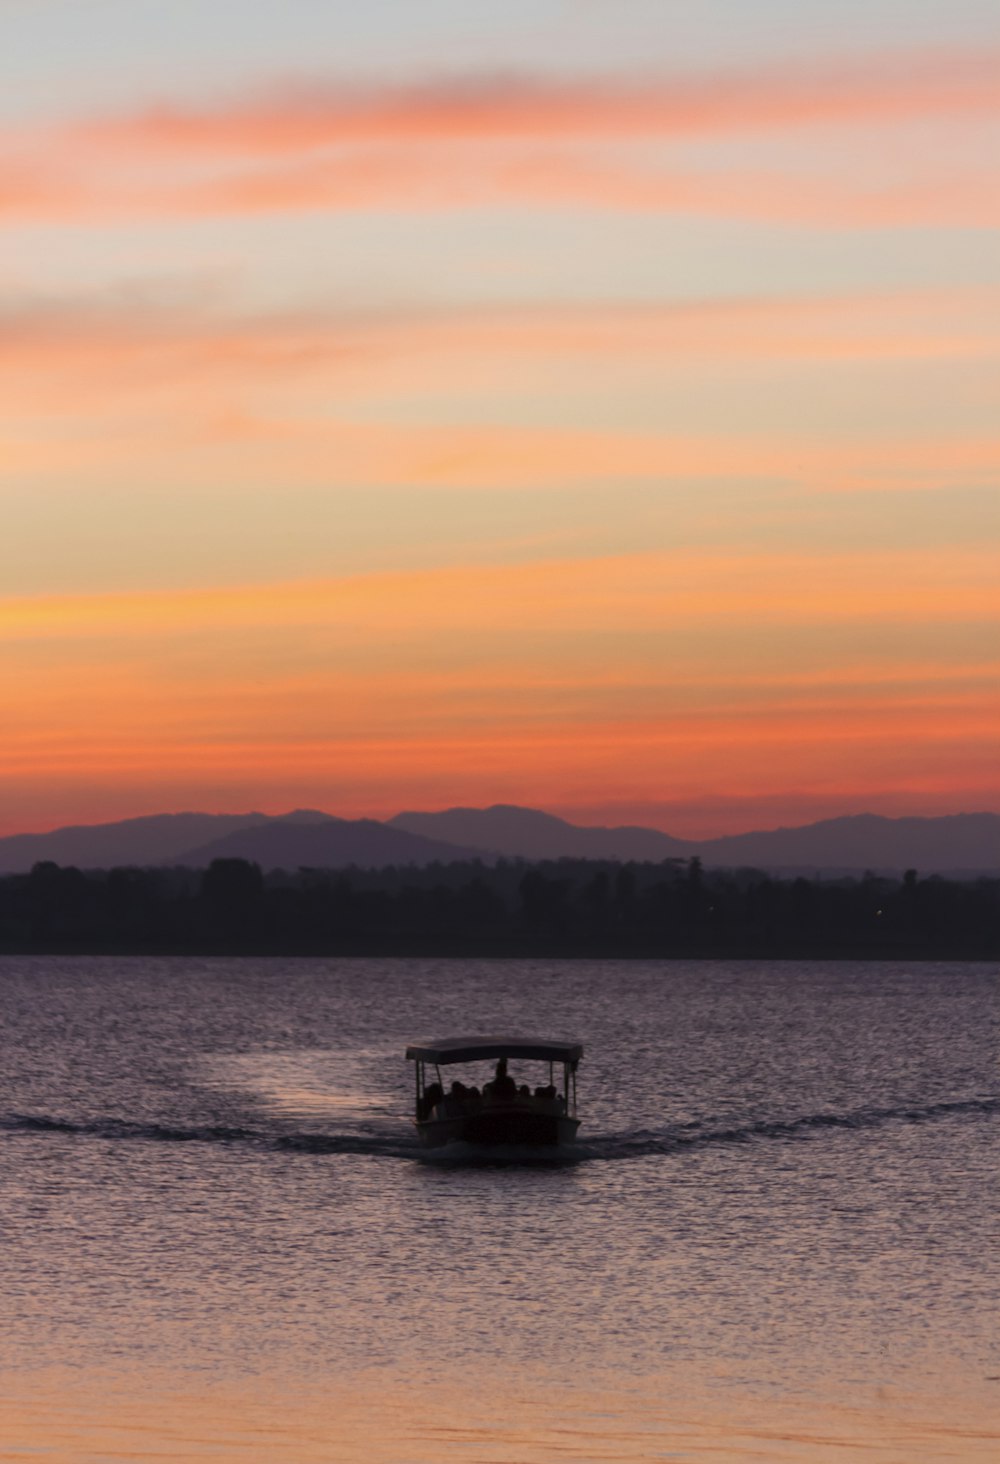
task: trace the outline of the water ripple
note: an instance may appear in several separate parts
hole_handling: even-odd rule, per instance
[[[1000,1095],[943,1101],[922,1106],[870,1107],[843,1113],[824,1112],[717,1127],[708,1122],[657,1131],[643,1130],[586,1136],[564,1155],[547,1152],[540,1156],[549,1161],[619,1160],[671,1154],[706,1146],[744,1144],[759,1140],[788,1140],[830,1130],[861,1131],[893,1123],[920,1124],[951,1117],[985,1117],[1000,1113]],[[155,1143],[194,1143],[254,1146],[275,1151],[315,1155],[341,1154],[412,1159],[419,1151],[415,1136],[402,1129],[389,1132],[337,1133],[295,1132],[276,1135],[251,1128],[220,1125],[182,1126],[109,1117],[80,1121],[53,1115],[11,1113],[0,1116],[0,1131],[11,1133],[50,1134],[117,1141],[134,1140]],[[447,1158],[488,1158],[521,1161],[539,1157],[538,1150],[480,1150],[473,1146],[453,1145]],[[445,1158],[439,1151],[421,1157]]]

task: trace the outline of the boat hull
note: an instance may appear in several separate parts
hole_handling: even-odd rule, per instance
[[[483,1108],[476,1113],[417,1121],[416,1125],[420,1142],[424,1147],[438,1148],[451,1143],[463,1143],[476,1146],[560,1147],[574,1143],[580,1120],[565,1115],[547,1114],[516,1107]]]

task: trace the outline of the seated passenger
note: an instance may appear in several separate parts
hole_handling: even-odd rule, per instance
[[[443,1089],[440,1083],[435,1082],[425,1088],[422,1099],[418,1107],[418,1118],[425,1119],[430,1117],[434,1108],[443,1098]]]
[[[532,1101],[532,1095],[530,1087],[526,1084],[522,1084],[518,1089],[517,1094],[517,1098],[520,1103],[525,1103],[530,1105]]]
[[[507,1057],[501,1057],[497,1062],[494,1079],[484,1087],[484,1096],[491,1101],[510,1102],[516,1095],[516,1085],[512,1077],[507,1072]]]
[[[551,1113],[560,1111],[558,1106],[556,1089],[553,1084],[536,1087],[534,1096],[537,1104],[544,1112]]]

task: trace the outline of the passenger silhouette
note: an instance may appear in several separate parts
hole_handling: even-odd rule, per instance
[[[435,1082],[426,1088],[423,1097],[423,1106],[422,1117],[426,1119],[430,1116],[434,1108],[442,1099],[444,1095],[442,1084]]]
[[[502,1057],[497,1061],[494,1079],[486,1085],[484,1092],[494,1101],[508,1101],[515,1097],[517,1089],[514,1079],[508,1075],[506,1057]]]

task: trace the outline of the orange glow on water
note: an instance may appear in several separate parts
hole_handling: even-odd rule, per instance
[[[607,1378],[580,1392],[557,1373],[494,1376],[475,1389],[462,1377],[449,1386],[431,1377],[409,1385],[375,1372],[324,1380],[320,1389],[261,1377],[242,1387],[225,1381],[202,1387],[176,1379],[104,1377],[97,1368],[87,1383],[63,1374],[35,1379],[0,1398],[0,1421],[9,1458],[40,1451],[55,1464],[77,1464],[84,1459],[158,1459],[210,1464],[220,1459],[249,1464],[321,1464],[393,1464],[402,1457],[420,1464],[437,1464],[445,1452],[485,1461],[549,1464],[556,1458],[604,1458],[639,1464],[672,1450],[729,1464],[787,1455],[805,1464],[835,1464],[847,1454],[882,1449],[894,1458],[943,1458],[971,1464],[994,1459],[999,1436],[985,1398],[956,1378],[951,1390],[936,1376],[887,1387],[872,1386],[850,1404],[770,1395],[762,1402],[719,1369],[717,1376],[688,1378],[676,1366],[658,1376]]]

